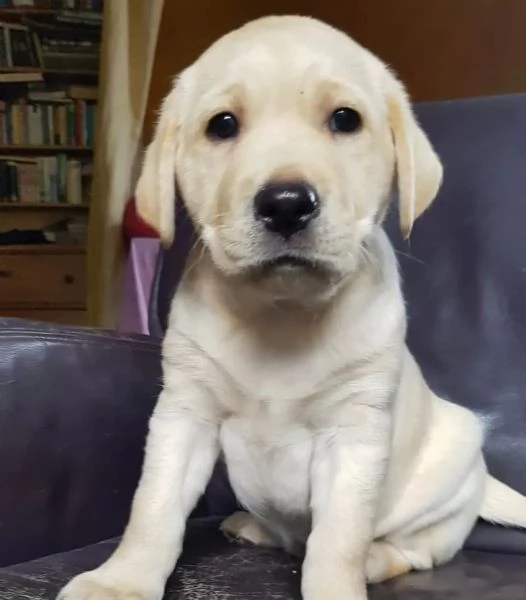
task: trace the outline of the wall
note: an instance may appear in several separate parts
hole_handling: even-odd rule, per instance
[[[150,140],[157,107],[169,88],[171,77],[191,62],[220,35],[250,19],[267,14],[305,14],[318,17],[346,31],[391,64],[405,82],[415,100],[440,99],[526,91],[526,0],[332,0],[193,0],[189,3],[168,0],[165,5],[161,23],[144,130],[145,140]]]

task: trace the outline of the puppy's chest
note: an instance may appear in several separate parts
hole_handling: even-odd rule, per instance
[[[207,340],[207,354],[211,360],[207,361],[208,377],[216,381],[215,390],[216,399],[226,414],[254,414],[259,413],[267,418],[282,420],[289,417],[293,422],[301,413],[304,418],[307,406],[330,385],[331,373],[344,360],[343,353],[336,357],[329,351],[325,352],[314,344],[306,340],[286,341],[282,345],[276,344],[260,345],[252,339],[248,340],[242,336],[229,338],[225,337],[213,341]],[[266,412],[260,409],[266,407]]]
[[[284,519],[290,522],[302,521],[309,514],[310,490],[310,470],[314,444],[312,432],[303,425],[276,418],[263,412],[257,415],[239,415],[228,418],[223,422],[221,430],[221,442],[231,482],[237,497],[248,509],[264,518],[274,520]]]

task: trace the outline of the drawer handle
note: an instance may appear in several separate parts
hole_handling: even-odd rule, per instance
[[[13,276],[13,271],[2,269],[0,269],[0,278],[9,278]]]
[[[68,284],[73,284],[75,280],[73,275],[65,275],[64,280],[65,283]]]

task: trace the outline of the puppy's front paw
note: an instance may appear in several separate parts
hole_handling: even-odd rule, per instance
[[[57,597],[57,600],[160,600],[162,595],[134,588],[133,585],[128,586],[120,584],[114,584],[99,576],[94,572],[79,575],[63,588]]]
[[[327,560],[319,559],[313,562],[308,558],[303,565],[302,584],[302,600],[367,600],[365,580],[359,570],[344,562],[340,562],[337,558],[330,557],[330,552],[327,552]]]
[[[236,512],[222,522],[220,528],[222,532],[227,538],[240,542],[247,542],[253,545],[262,547],[273,548],[280,546],[279,541],[252,515],[246,512]]]

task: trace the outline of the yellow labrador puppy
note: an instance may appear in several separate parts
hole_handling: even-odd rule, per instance
[[[303,600],[365,600],[366,585],[416,569],[428,569],[449,560],[460,548],[478,516],[502,524],[526,526],[526,498],[488,475],[481,450],[484,431],[473,413],[438,397],[429,389],[405,344],[406,319],[394,252],[381,227],[393,184],[399,185],[401,230],[406,234],[437,193],[443,175],[440,162],[414,117],[402,85],[381,61],[336,29],[305,17],[270,17],[252,22],[220,39],[178,78],[163,104],[156,134],[148,149],[137,191],[140,212],[169,245],[174,236],[174,191],[176,185],[201,237],[175,298],[163,350],[164,388],[151,419],[143,472],[123,541],[105,565],[75,578],[60,594],[60,600],[158,600],[180,554],[186,519],[204,489],[221,450],[225,455],[231,484],[248,513],[236,513],[222,525],[228,535],[305,554],[302,584]]]

